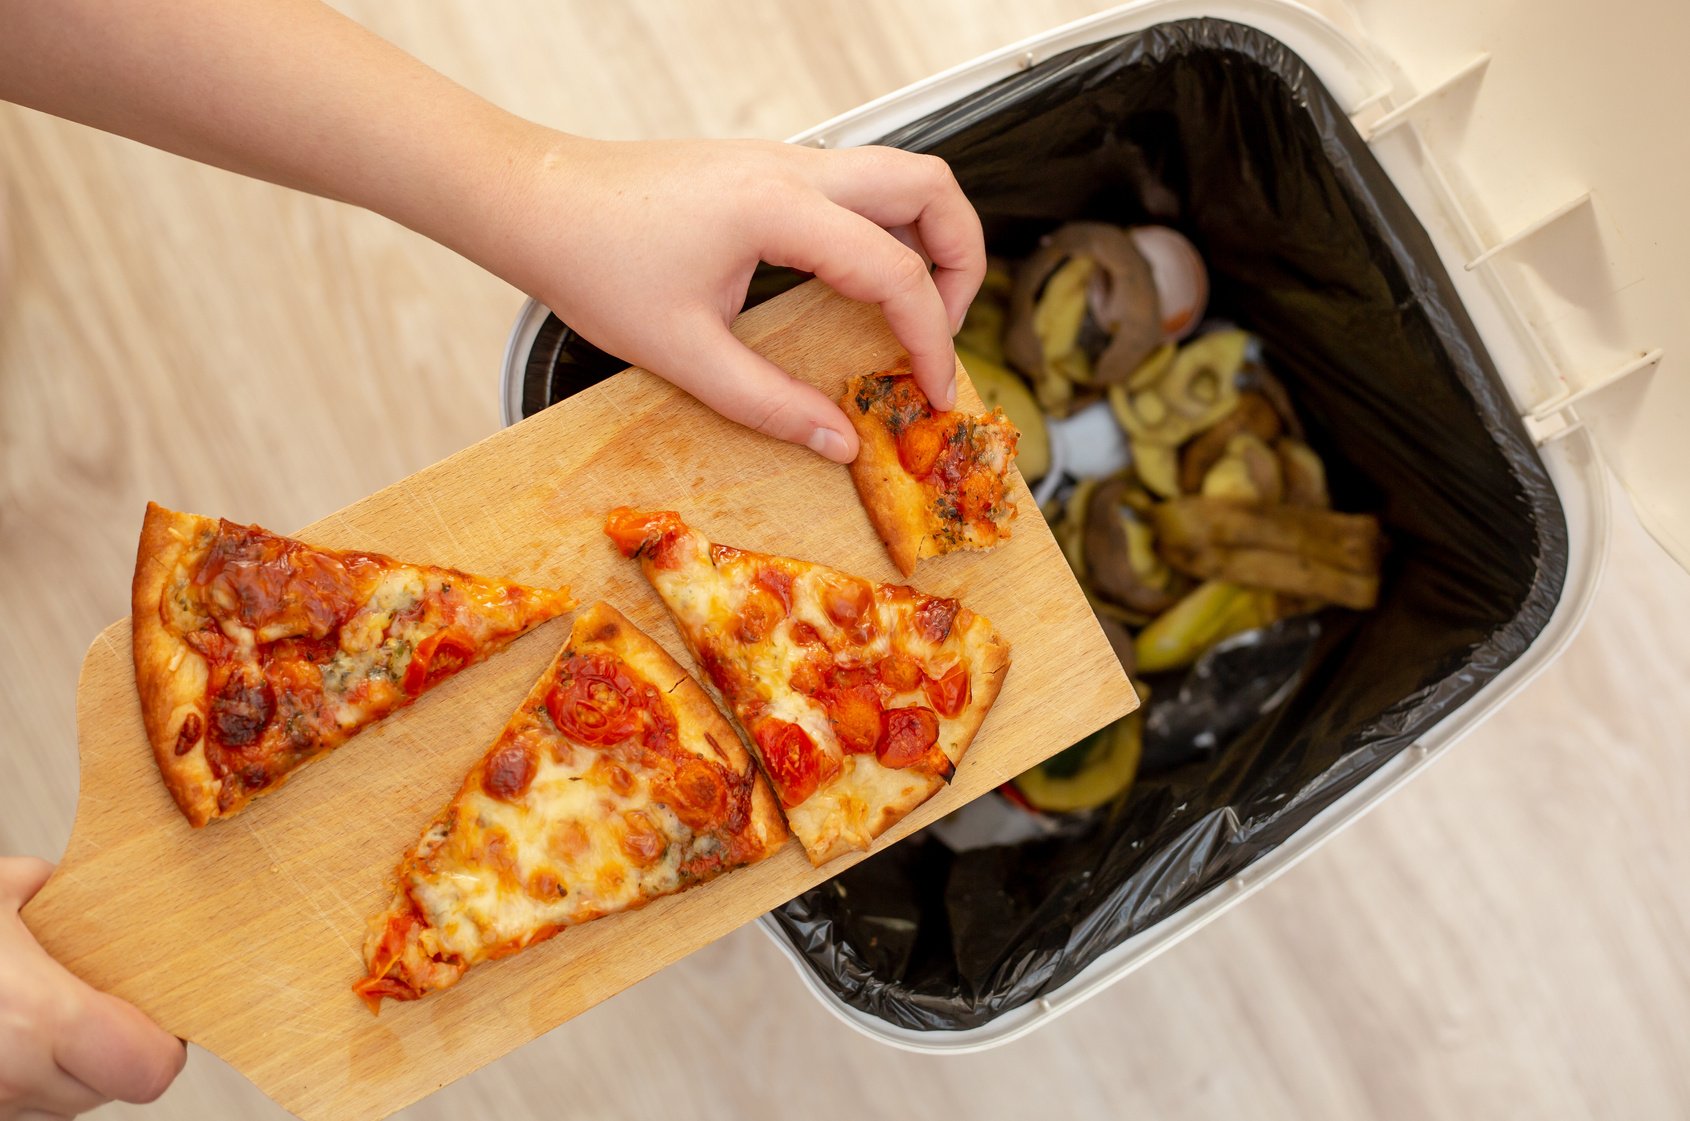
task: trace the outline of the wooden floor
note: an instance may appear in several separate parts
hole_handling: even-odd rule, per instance
[[[1467,1118],[1684,1118],[1690,1107],[1690,695],[1690,581],[1642,534],[1621,499],[1609,572],[1584,631],[1561,658],[1442,763],[1245,905],[1060,1021],[1000,1051],[947,1059],[900,1053],[856,1035],[823,1010],[760,931],[748,927],[403,1114],[408,1118],[700,1117]],[[142,504],[147,498],[291,529],[476,440],[498,424],[495,371],[518,294],[447,252],[375,217],[233,177],[10,107],[0,107],[0,781],[0,851],[56,856],[67,838],[77,790],[72,697],[85,644],[123,610]],[[607,137],[785,135],[979,53],[1103,7],[1087,0],[835,0],[825,3],[367,2],[345,5],[352,14],[495,101],[563,128]],[[100,1117],[263,1118],[284,1116],[217,1060],[196,1050],[181,1081],[151,1110],[109,1106]]]

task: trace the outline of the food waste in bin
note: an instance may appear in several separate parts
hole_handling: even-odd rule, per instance
[[[1177,231],[1159,226],[1124,227],[1090,221],[1062,224],[1020,262],[995,261],[956,341],[959,358],[988,404],[1002,407],[1023,433],[1020,466],[1144,706],[1002,786],[1003,802],[966,807],[937,829],[954,848],[1008,842],[1062,829],[1068,816],[1093,812],[1127,795],[1139,770],[1188,762],[1284,700],[1319,631],[1319,613],[1328,609],[1368,610],[1377,603],[1384,539],[1376,516],[1333,511],[1326,464],[1308,443],[1291,395],[1266,365],[1258,339],[1221,321],[1202,322],[1208,281],[1197,249]]]

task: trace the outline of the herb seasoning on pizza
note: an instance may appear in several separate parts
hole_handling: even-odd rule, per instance
[[[787,839],[773,795],[738,738],[701,688],[661,647],[602,602],[578,616],[570,639],[446,807],[400,864],[391,905],[373,920],[365,949],[368,975],[353,987],[375,1012],[383,998],[408,1000],[451,986],[475,963],[511,954],[573,926],[677,892],[774,853]]]
[[[1006,495],[1006,480],[1020,435],[1000,409],[976,417],[955,411],[935,413],[910,374],[907,359],[890,370],[849,379],[840,404],[860,436],[861,450],[849,468],[865,509],[901,573],[911,576],[919,559],[965,549],[989,549],[1010,536],[1009,524],[1018,511]]]
[[[684,524],[677,514],[620,508],[609,515],[606,532],[625,555],[639,558],[644,574],[671,611],[691,652],[748,736],[783,805],[788,823],[815,865],[868,845],[947,782],[994,702],[1009,664],[1009,647],[988,621],[952,599],[929,596],[905,586],[879,585],[819,564],[714,545]]]
[[[539,589],[444,568],[406,564],[378,554],[324,549],[251,526],[174,511],[149,503],[140,541],[132,593],[134,659],[144,722],[166,785],[193,826],[235,813],[253,797],[279,785],[299,766],[336,747],[470,663],[480,661],[532,628],[574,607],[567,589]]]

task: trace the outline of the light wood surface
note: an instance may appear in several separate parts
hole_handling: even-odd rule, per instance
[[[482,966],[450,991],[371,1017],[349,986],[363,974],[361,946],[369,917],[387,906],[394,863],[454,793],[569,633],[561,618],[385,720],[225,822],[193,831],[159,782],[136,694],[127,619],[100,632],[83,665],[77,699],[80,793],[73,833],[59,869],[22,914],[44,948],[88,982],[131,1001],[172,1032],[221,1057],[306,1121],[379,1118],[523,1044],[864,858],[855,852],[815,869],[795,841],[765,861],[631,913],[602,918],[506,961]],[[690,659],[660,599],[603,533],[604,514],[616,505],[674,510],[715,542],[820,561],[877,581],[904,583],[868,521],[845,469],[727,421],[653,374],[631,369],[299,531],[304,540],[569,588],[585,603],[607,598],[688,667]],[[950,783],[875,841],[876,853],[1136,707],[1132,689],[1045,522],[1029,516],[1000,548],[925,561],[912,581],[924,591],[955,597],[991,621],[1013,648],[1009,678]],[[903,353],[876,306],[852,303],[815,280],[744,314],[734,333],[779,366],[837,399],[850,376],[891,366]],[[958,407],[980,412],[980,398],[962,375]],[[1008,493],[1026,511],[1036,508],[1017,472]]]
[[[946,1059],[901,1053],[857,1036],[821,1008],[758,929],[734,933],[403,1113],[407,1121],[471,1118],[976,1117],[1679,1119],[1690,1109],[1690,791],[1689,582],[1638,529],[1621,499],[1608,572],[1584,630],[1563,656],[1439,764],[1243,906],[1049,1027],[995,1052]],[[211,171],[23,111],[0,107],[0,289],[0,785],[0,850],[61,856],[76,808],[75,683],[88,642],[124,609],[136,524],[146,497],[283,526],[304,525],[488,434],[498,423],[495,368],[519,295],[448,253],[371,216]],[[495,101],[558,126],[608,136],[787,135],[908,82],[1105,5],[1087,0],[944,0],[801,3],[441,3],[345,5],[350,13]],[[280,1119],[287,1115],[216,1058],[195,1047],[186,1073],[155,1107],[107,1106],[101,1118]]]

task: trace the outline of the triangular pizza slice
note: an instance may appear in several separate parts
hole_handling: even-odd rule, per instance
[[[378,554],[320,548],[252,526],[178,512],[150,503],[142,530],[132,591],[133,652],[143,719],[166,785],[193,826],[235,813],[256,795],[274,789],[308,761],[333,749],[464,667],[487,657],[527,631],[575,606],[567,589],[542,589],[444,568],[403,563]]]
[[[783,806],[789,824],[816,866],[851,850],[862,850],[946,783],[991,708],[1009,666],[1009,648],[988,620],[951,599],[927,595],[906,586],[878,584],[811,562],[715,545],[684,524],[676,512],[612,511],[605,530],[625,555],[638,557],[645,575],[673,614],[685,643],[751,740]]]
[[[368,974],[353,987],[375,1012],[383,999],[410,1000],[453,985],[475,963],[511,954],[569,927],[645,904],[771,855],[787,838],[773,795],[738,738],[704,691],[661,647],[608,605],[600,602],[577,616],[571,637],[453,798],[400,863],[391,904],[373,920],[364,952]]]

